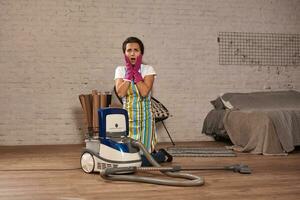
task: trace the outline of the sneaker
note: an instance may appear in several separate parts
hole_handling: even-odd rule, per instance
[[[160,148],[158,152],[160,152],[166,156],[167,158],[166,162],[172,162],[173,158],[173,156],[169,154],[166,150],[162,148],[161,150]]]
[[[161,163],[165,162],[167,158],[166,154],[160,151],[156,152],[157,151],[153,151],[151,154],[151,155],[157,163]],[[154,166],[148,161],[148,160],[145,155],[141,155],[142,163],[142,167]]]

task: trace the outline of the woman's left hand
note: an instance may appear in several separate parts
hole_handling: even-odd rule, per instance
[[[139,72],[141,67],[142,61],[142,55],[139,55],[137,58],[135,63],[133,69],[134,83],[137,83],[143,80],[141,73]]]
[[[134,70],[138,72],[140,70],[142,62],[142,55],[141,53],[138,57],[137,55],[136,61],[134,65]]]

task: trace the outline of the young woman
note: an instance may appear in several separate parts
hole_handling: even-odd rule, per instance
[[[141,40],[135,37],[128,37],[123,43],[122,49],[124,54],[125,66],[118,66],[115,71],[115,82],[117,95],[122,98],[123,104],[123,108],[128,111],[129,121],[129,137],[140,141],[145,147],[156,159],[157,161],[162,162],[166,159],[166,153],[160,153],[163,151],[159,151],[160,154],[154,153],[155,152],[154,148],[157,142],[157,137],[155,129],[155,122],[151,110],[151,92],[156,74],[156,73],[153,67],[142,63],[142,58],[144,54],[144,46]],[[157,158],[162,155],[161,160]]]

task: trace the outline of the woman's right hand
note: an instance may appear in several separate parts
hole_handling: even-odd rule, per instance
[[[129,81],[131,82],[134,78],[134,73],[133,69],[134,71],[132,64],[131,64],[129,59],[125,54],[126,73],[124,79],[125,81]]]

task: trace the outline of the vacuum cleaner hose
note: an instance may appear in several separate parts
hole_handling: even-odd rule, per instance
[[[108,168],[100,172],[101,177],[105,179],[111,180],[124,181],[139,182],[155,184],[163,185],[188,187],[193,186],[200,186],[204,184],[204,179],[198,176],[190,174],[178,172],[181,168],[170,168],[170,170],[167,170],[158,163],[156,161],[148,152],[145,148],[143,144],[138,141],[128,138],[125,139],[129,139],[132,146],[139,148],[143,153],[148,160],[154,167],[154,168],[150,167],[149,166],[149,170],[153,170],[155,168],[161,172],[166,175],[175,178],[187,179],[185,180],[175,180],[155,178],[132,175],[125,175],[119,173],[126,172],[135,172],[139,170],[139,168],[135,167]],[[147,168],[143,167],[143,171]]]

